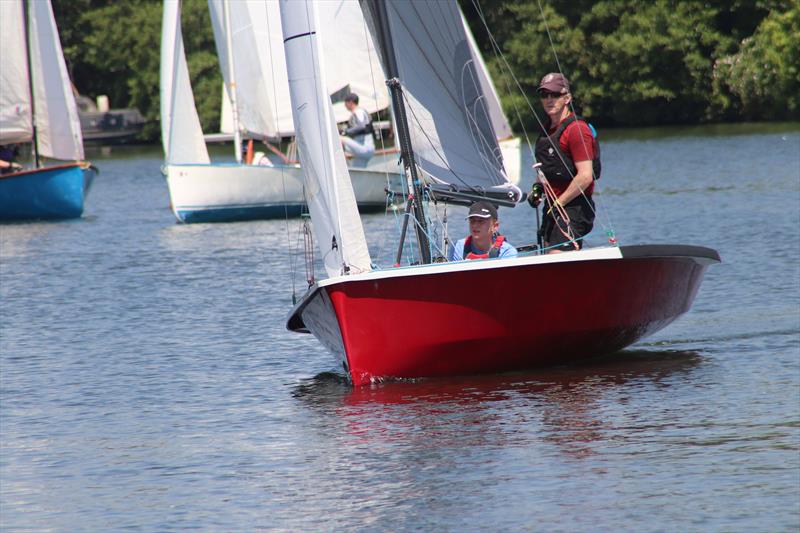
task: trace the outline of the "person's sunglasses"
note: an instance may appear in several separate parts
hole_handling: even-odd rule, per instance
[[[555,98],[555,99],[559,98],[564,95],[560,93],[549,92],[545,91],[543,91],[539,93],[540,98],[542,99]]]

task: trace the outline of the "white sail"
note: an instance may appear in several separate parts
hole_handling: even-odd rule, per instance
[[[507,179],[492,121],[492,111],[479,74],[480,67],[475,60],[456,1],[424,0],[393,2],[376,0],[381,3],[361,2],[374,34],[382,35],[377,9],[385,6],[390,39],[380,43],[388,57],[393,57],[404,93],[411,139],[417,164],[435,181],[457,189],[479,191],[506,191],[518,201],[522,192]]]
[[[279,8],[277,2],[258,0],[238,0],[230,2],[232,53],[228,52],[223,13],[223,0],[208,0],[217,49],[226,86],[230,86],[228,57],[233,57],[236,80],[236,94],[241,129],[254,135],[271,137],[290,136],[294,134]],[[327,23],[317,31],[323,47],[328,52],[329,64],[325,66],[328,93],[332,94],[344,88],[359,95],[361,107],[371,113],[387,108],[389,101],[372,36],[368,32],[357,0],[331,0],[318,3],[319,17]],[[342,105],[334,107],[338,123],[345,120],[351,115]]]
[[[4,51],[0,64],[0,144],[29,142],[32,138],[31,106],[26,50],[23,7],[22,0],[0,1],[0,50]],[[6,51],[17,51],[12,53]]]
[[[371,113],[385,109],[390,105],[388,94],[376,46],[365,22],[358,0],[331,0],[317,3],[319,18],[326,23],[319,29],[322,46],[326,53],[325,71],[327,78],[329,94],[346,87],[359,96],[359,106]],[[334,106],[337,122],[348,119],[350,114],[342,104]]]
[[[33,138],[31,115],[34,108],[39,156],[64,160],[82,160],[84,156],[82,137],[76,104],[67,71],[52,9],[49,1],[28,2],[28,29],[31,70],[28,70],[25,41],[25,20],[22,1],[0,1],[0,19],[2,26],[0,41],[4,55],[0,63],[0,143],[28,142]],[[31,85],[33,89],[34,106],[30,106]]]
[[[371,270],[371,261],[333,114],[324,71],[325,58],[316,31],[320,27],[314,3],[310,1],[280,0],[280,8],[292,111],[304,180],[306,198],[312,219],[314,236],[322,252],[322,258],[329,277],[350,273],[365,272]]]
[[[77,108],[58,35],[57,28],[51,5],[49,1],[28,2],[29,10],[31,69],[34,90],[35,108],[35,117],[38,141],[38,149],[41,156],[65,160],[82,160],[84,156],[82,136]]]
[[[274,136],[278,132],[277,103],[272,96],[277,90],[282,92],[288,102],[288,88],[285,79],[285,67],[283,67],[283,76],[276,76],[270,57],[270,48],[276,43],[275,54],[281,56],[282,63],[281,32],[277,4],[261,1],[243,0],[228,2],[230,34],[230,40],[227,39],[224,11],[225,0],[208,0],[218,55],[226,88],[235,88],[235,94],[227,96],[228,103],[236,100],[240,130],[261,135]],[[235,72],[235,80],[231,80],[231,72]],[[233,68],[228,64],[233,57]],[[270,18],[268,11],[275,11]]]
[[[180,20],[180,4],[178,0],[165,0],[162,27],[161,60],[160,85],[162,141],[167,164],[186,164],[197,163],[206,164],[210,162],[192,92],[183,43]]]

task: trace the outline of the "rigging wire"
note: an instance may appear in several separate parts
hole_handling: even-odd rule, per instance
[[[277,89],[275,69],[275,64],[272,45],[271,31],[269,21],[265,19],[264,24],[267,30],[267,37],[273,94],[272,102],[273,104],[273,115],[275,123],[275,131],[277,137],[279,134],[279,127],[277,103]],[[283,199],[285,230],[287,238],[287,242],[291,242],[286,181],[286,170],[285,163],[279,166],[280,170]],[[292,298],[294,304],[296,301],[296,267],[299,245],[299,239],[295,241],[295,247],[290,256],[290,266],[292,290]],[[264,13],[268,19],[269,0],[264,0]],[[313,265],[312,267],[312,277],[313,275]]]
[[[439,151],[416,115],[413,106],[407,105],[406,107],[411,111],[411,115],[418,127],[418,131],[420,131],[426,139],[432,150],[439,158],[442,162],[445,168],[461,183],[469,190],[477,194],[481,194],[486,191],[480,187],[468,184],[465,180],[454,171],[444,156]],[[403,91],[403,99],[409,104],[405,91]]]
[[[491,123],[486,105],[485,96],[481,90],[476,71],[469,69],[469,64],[475,61],[471,57],[462,70],[461,83],[461,101],[453,100],[469,122],[469,131],[483,170],[487,176],[503,177],[498,181],[507,182],[501,161],[500,148],[494,134],[490,143],[479,127],[478,113],[481,113],[487,124]],[[487,193],[487,188],[468,183],[465,177],[455,170],[440,149],[440,142],[431,138],[412,104],[408,95],[403,90],[402,95],[405,106],[409,111],[417,134],[424,138],[432,153],[438,158],[443,169],[453,176],[453,182],[459,184],[463,189],[482,196]],[[443,28],[438,28],[438,33],[458,34],[464,31],[464,23],[459,16],[457,25],[452,21]],[[466,81],[471,81],[477,97],[471,102],[464,101],[467,91],[462,90]],[[441,223],[438,210],[434,208],[434,213],[429,212],[426,216],[427,221]],[[436,229],[424,233],[430,238],[438,234]],[[427,173],[429,179],[442,183],[446,182]],[[444,243],[449,242],[449,235],[444,235]],[[428,198],[419,198],[414,201],[431,200]],[[415,160],[410,163],[419,167]],[[434,17],[433,25],[439,20]],[[455,30],[448,33],[444,30]],[[421,221],[417,221],[417,225],[421,225]]]
[[[473,5],[488,36],[495,56],[501,63],[515,84],[519,93],[523,98],[533,116],[538,124],[541,131],[546,131],[544,123],[535,110],[521,84],[510,65],[489,27],[479,0],[472,0]],[[540,0],[537,0],[538,5],[547,33],[551,49],[555,57],[559,72],[563,75],[561,67]],[[614,231],[607,211],[601,202],[598,202],[601,212],[607,222],[600,221],[606,230],[610,242],[615,243]],[[516,103],[514,103],[514,110],[530,150],[534,152],[529,136]],[[559,150],[555,150],[565,167],[566,162]],[[510,95],[514,92],[506,80],[506,89]],[[548,137],[549,142],[556,148],[554,141]],[[573,114],[575,114],[574,103],[571,107]],[[587,196],[582,189],[581,194],[585,197]],[[598,182],[595,176],[594,183]]]
[[[563,70],[559,59],[557,53],[542,5],[541,0],[537,0],[538,5],[543,23],[545,27],[549,42],[557,67],[559,73],[563,76]],[[616,239],[608,212],[604,207],[604,202],[597,202],[598,208],[601,212],[601,214],[606,220],[605,224],[601,219],[601,224],[607,229],[607,233],[610,242],[615,243]],[[578,116],[577,115],[574,105],[574,98],[570,102],[570,108],[574,116]],[[584,151],[587,151],[586,140],[583,136],[579,136],[583,145]],[[597,216],[597,211],[589,202],[589,206],[593,213]],[[593,181],[597,187],[598,177],[593,173]],[[580,191],[582,195],[587,198],[583,190]]]
[[[549,44],[555,60],[558,72],[564,77],[563,71],[554,43],[541,2],[541,0],[537,0],[537,3],[548,38]],[[569,105],[570,109],[574,117],[577,115],[574,105],[574,99],[571,99]],[[586,140],[582,134],[580,137],[585,154],[588,150],[586,144]],[[587,202],[592,212],[596,215],[596,211],[591,204]],[[586,199],[589,199],[582,189],[580,191],[582,196]],[[593,182],[596,183],[598,178],[593,173]],[[551,143],[555,146],[555,142],[551,140]],[[562,156],[562,163],[565,163]]]
[[[374,45],[372,47],[365,17],[361,17],[364,34],[365,47],[367,54],[371,77],[374,105],[379,117],[380,113],[378,110],[378,92],[375,73],[375,69],[373,63],[373,54],[370,54],[370,50],[374,50]],[[384,227],[387,227],[388,212],[393,205],[394,199],[394,194],[390,194],[391,188],[391,174],[384,163],[383,170],[386,180],[386,189],[387,193],[385,202],[384,219]],[[385,233],[380,241],[377,257],[382,257],[388,241]],[[385,143],[383,134],[381,132],[379,139],[382,153],[386,151]]]

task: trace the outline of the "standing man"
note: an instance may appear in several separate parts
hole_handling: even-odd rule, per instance
[[[600,162],[599,145],[588,124],[571,111],[572,97],[568,80],[561,73],[550,73],[543,77],[537,90],[548,119],[536,143],[535,154],[537,162],[541,164],[540,170],[552,188],[555,198],[546,197],[544,208],[544,217],[541,230],[545,248],[549,248],[548,254],[582,249],[583,238],[592,230],[595,216],[595,207],[592,197],[594,182],[600,175]]]
[[[346,152],[352,155],[354,159],[352,165],[356,167],[365,167],[370,158],[374,155],[375,149],[373,134],[373,127],[371,119],[368,112],[362,108],[358,107],[359,98],[357,94],[353,93],[349,93],[344,99],[345,107],[351,112],[351,116],[341,138],[342,143]]]
[[[460,261],[466,259],[505,258],[517,256],[517,250],[499,233],[499,225],[497,211],[494,205],[486,201],[478,201],[471,206],[467,218],[469,222],[470,235],[458,241],[450,250],[448,256],[449,261]]]

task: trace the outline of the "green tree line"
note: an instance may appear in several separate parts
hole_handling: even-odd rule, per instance
[[[535,89],[544,73],[561,70],[570,80],[576,103],[583,113],[598,124],[631,126],[753,120],[797,120],[800,113],[800,0],[534,0],[523,2],[510,0],[481,4],[472,0],[460,0],[484,54],[510,118],[518,127],[521,121],[532,126],[528,104],[537,105]],[[507,90],[517,84],[508,72],[513,72],[523,92]],[[519,120],[513,110],[528,110]],[[499,53],[492,45],[492,39],[499,45]]]
[[[485,58],[513,127],[534,128],[535,120],[530,107],[539,112],[535,89],[544,73],[561,70],[570,79],[579,111],[598,125],[627,126],[754,120],[798,120],[800,111],[800,0],[459,0]],[[162,3],[151,0],[52,0],[68,65],[78,91],[88,96],[108,95],[114,107],[136,107],[150,120],[142,135],[144,140],[159,140],[159,65]],[[182,0],[183,35],[198,112],[205,131],[218,130],[222,84],[206,0]]]

